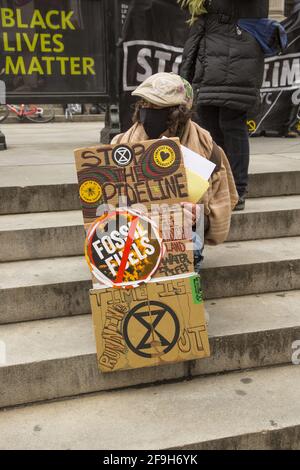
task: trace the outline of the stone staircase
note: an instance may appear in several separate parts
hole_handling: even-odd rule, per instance
[[[292,155],[262,155],[251,174],[250,195],[245,213],[234,213],[229,240],[224,246],[206,248],[203,278],[206,306],[210,316],[209,330],[212,353],[210,359],[105,375],[98,373],[88,294],[90,275],[82,255],[84,234],[74,175],[66,175],[62,167],[46,168],[24,166],[15,170],[14,174],[23,172],[24,184],[15,184],[9,175],[12,170],[5,168],[6,182],[0,184],[0,343],[6,345],[6,363],[0,365],[0,449],[57,449],[155,449],[178,448],[183,449],[300,448],[300,367],[291,364],[293,342],[300,339],[300,161],[296,145]]]

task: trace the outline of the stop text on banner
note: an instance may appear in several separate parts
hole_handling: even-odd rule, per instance
[[[124,59],[123,68],[123,91],[129,91],[134,90],[139,84],[152,75],[159,72],[170,72],[179,73],[179,69],[182,59],[183,48],[160,43],[154,41],[140,40],[131,40],[133,41],[128,41],[123,44]],[[132,67],[133,62],[136,62],[137,67]]]

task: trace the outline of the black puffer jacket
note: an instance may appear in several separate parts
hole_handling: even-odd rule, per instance
[[[197,102],[206,105],[211,105],[231,108],[245,111],[250,109],[258,102],[259,92],[263,77],[264,67],[264,58],[262,50],[255,38],[250,34],[240,29],[237,25],[237,20],[241,18],[260,18],[268,16],[268,0],[207,0],[206,7],[208,13],[200,16],[191,28],[189,37],[184,48],[183,60],[180,72],[182,76],[192,83],[197,92]]]

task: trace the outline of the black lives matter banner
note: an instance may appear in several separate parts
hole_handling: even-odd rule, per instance
[[[188,15],[178,7],[177,0],[131,0],[122,33],[121,73],[122,77],[121,83],[120,106],[121,126],[123,130],[130,128],[134,100],[131,96],[131,92],[143,81],[152,74],[159,72],[178,72],[182,57],[183,48],[189,29],[186,23]],[[294,120],[297,126],[299,121],[297,117],[299,109],[300,96],[300,14],[296,12],[283,22],[288,32],[289,42],[288,49],[284,55],[266,59],[264,80],[261,91],[261,105],[259,113],[254,116],[249,116],[249,127],[250,133],[255,132],[261,133],[271,130],[280,132],[287,121]]]
[[[133,104],[136,100],[131,97],[131,92],[148,77],[157,72],[173,72],[178,73],[182,58],[183,46],[188,34],[187,14],[178,7],[177,0],[131,0],[122,33],[120,110],[121,126],[123,130],[130,128]]]
[[[100,97],[108,94],[105,24],[105,0],[0,0],[0,45],[1,49],[0,62],[0,79],[6,83],[7,102],[29,101],[34,102],[60,101],[68,101],[75,97],[79,101],[81,97]]]

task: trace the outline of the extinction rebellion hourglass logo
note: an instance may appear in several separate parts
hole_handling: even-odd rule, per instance
[[[124,338],[127,345],[134,353],[142,357],[147,358],[157,357],[169,353],[177,343],[180,333],[180,326],[179,321],[174,311],[168,306],[160,302],[154,301],[145,301],[133,308],[125,318],[124,327]],[[139,324],[138,335],[137,330],[137,323]]]

